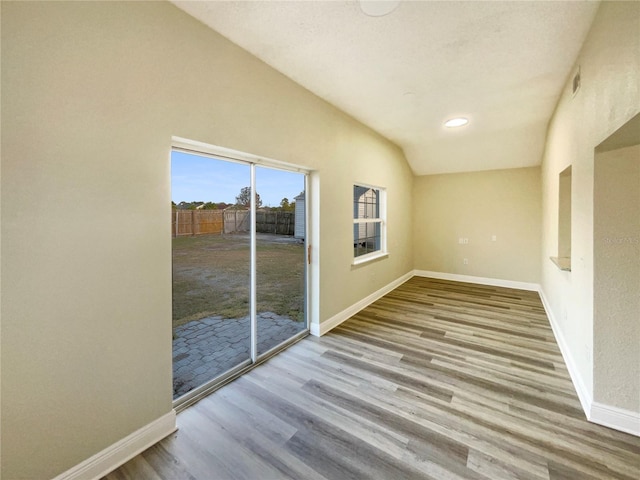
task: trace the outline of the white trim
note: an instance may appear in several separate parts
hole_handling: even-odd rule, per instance
[[[257,218],[256,214],[257,210],[256,171],[256,167],[253,162],[250,166],[250,187],[251,191],[250,210],[250,263],[249,267],[250,271],[250,297],[249,301],[250,309],[250,356],[252,363],[256,363],[258,355],[257,338],[258,334],[257,325],[257,252],[256,226]],[[277,229],[277,219],[276,221],[276,231]]]
[[[544,308],[548,318],[557,343],[563,357],[564,361],[586,417],[589,419],[589,414],[593,400],[591,394],[586,387],[577,367],[568,345],[557,321],[541,287],[538,291]]]
[[[310,324],[309,333],[314,336],[319,337],[321,336],[320,331],[320,326],[316,323],[312,324]]]
[[[356,266],[364,264],[378,259],[385,258],[389,256],[388,252],[377,251],[371,253],[354,258],[352,262],[352,266]]]
[[[310,260],[307,266],[307,270],[308,288],[307,292],[308,320],[309,329],[312,334],[319,336],[320,313],[320,247],[321,243],[320,238],[320,177],[318,171],[312,171],[308,176],[308,188],[306,191],[305,206],[307,218],[307,225],[305,244]]]
[[[285,170],[309,174],[310,170],[304,167],[270,158],[252,154],[206,143],[192,140],[176,136],[172,136],[172,148],[176,150],[182,151],[199,155],[205,154],[222,159],[234,161],[240,161],[269,167],[273,167]]]
[[[539,291],[540,287],[538,284],[525,282],[497,279],[485,277],[481,277],[457,274],[419,270],[414,270],[414,275],[424,277],[478,284],[532,291]]]
[[[369,295],[346,309],[342,311],[318,325],[311,325],[310,333],[315,336],[322,336],[357,313],[402,284],[408,280],[413,276],[413,272],[410,271],[377,291]]]
[[[369,184],[365,182],[357,182],[357,181],[353,183],[353,186],[356,186],[365,188],[369,189],[386,190],[386,187],[379,186],[377,185]]]
[[[591,394],[586,387],[577,367],[568,345],[549,304],[542,288],[538,291],[558,345],[585,415],[588,421],[597,424],[634,435],[640,436],[640,413],[607,405],[594,401]]]
[[[374,218],[361,218],[353,219],[353,221],[354,225],[359,224],[365,224],[378,223],[382,224],[384,220],[380,217],[376,217]]]
[[[52,480],[89,480],[100,479],[146,449],[177,430],[175,409],[141,428],[77,465],[57,476]]]
[[[318,323],[311,323],[310,326],[309,330],[311,335],[318,337],[322,336],[321,335],[320,331],[320,327]]]
[[[640,437],[640,413],[605,405],[594,401],[591,405],[591,409],[588,421]]]

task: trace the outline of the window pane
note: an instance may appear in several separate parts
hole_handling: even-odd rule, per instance
[[[382,216],[384,197],[384,190],[372,187],[361,185],[354,185],[353,190],[353,213],[354,223],[353,230],[354,234],[353,237],[354,257],[360,256],[375,252],[381,251],[383,246],[383,220]]]
[[[304,202],[305,176],[302,174],[257,166],[256,171],[256,187],[258,192],[263,195],[264,203],[268,208],[260,208],[256,213],[256,264],[257,286],[256,296],[257,324],[257,351],[260,355],[306,329],[305,308],[305,288],[306,282],[305,269],[306,251],[304,242],[305,230]]]
[[[380,218],[380,194],[378,189],[355,185],[354,188],[354,219],[367,218]]]
[[[354,224],[354,256],[356,257],[377,251],[381,249],[381,222],[377,222],[373,223],[366,223]]]

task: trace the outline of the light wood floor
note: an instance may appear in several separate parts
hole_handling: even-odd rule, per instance
[[[544,479],[557,480],[640,479],[640,438],[586,422],[537,293],[415,277],[321,338],[307,338],[178,415],[179,431],[110,474],[106,479],[362,479]]]

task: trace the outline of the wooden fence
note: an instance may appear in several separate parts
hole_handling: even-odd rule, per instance
[[[229,233],[250,232],[250,211],[246,210],[225,210],[224,213],[224,228],[223,226],[224,233]]]
[[[171,214],[172,236],[190,236],[206,234],[213,234],[249,232],[250,228],[250,212],[246,210],[184,210],[174,209]],[[268,233],[282,235],[294,235],[295,229],[295,212],[269,211],[258,211],[256,215],[256,232],[261,233]]]
[[[223,217],[224,211],[220,210],[182,210],[176,209],[172,211],[172,218],[171,222],[172,228],[172,234],[174,237],[179,236],[209,234],[219,234],[223,232],[224,225],[224,221]]]
[[[289,235],[293,236],[295,232],[295,213],[287,211],[258,211],[256,214],[256,231],[259,233],[268,233],[282,235]]]

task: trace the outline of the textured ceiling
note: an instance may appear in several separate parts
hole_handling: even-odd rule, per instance
[[[399,145],[416,175],[522,167],[540,164],[548,121],[595,15],[599,3],[579,1],[559,2],[461,2],[402,1],[389,15],[377,17],[365,16],[357,1],[267,1],[249,2],[199,1],[191,2],[173,1],[177,6],[303,86]],[[470,125],[457,129],[446,129],[442,123],[455,115],[470,118]],[[583,72],[583,82],[589,77]]]

